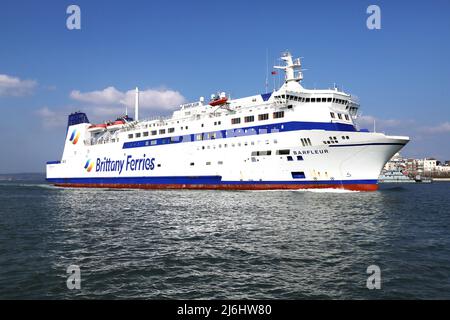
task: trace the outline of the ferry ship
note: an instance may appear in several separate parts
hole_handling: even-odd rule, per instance
[[[336,88],[324,90],[309,90],[300,85],[303,78],[300,59],[293,59],[291,53],[287,52],[282,55],[283,65],[273,67],[285,72],[284,82],[279,89],[272,92],[234,99],[222,92],[207,102],[202,97],[197,101],[181,105],[170,117],[147,120],[139,120],[139,93],[136,87],[134,119],[126,116],[101,124],[91,124],[84,112],[76,112],[69,115],[64,149],[61,160],[47,162],[46,168],[47,180],[54,185],[64,187],[170,189],[216,189],[249,190],[321,188],[334,188],[365,191],[377,190],[379,174],[385,163],[410,140],[404,136],[390,136],[359,128],[355,122],[358,116],[359,104],[357,98]]]

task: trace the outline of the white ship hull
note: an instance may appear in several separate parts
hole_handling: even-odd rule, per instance
[[[379,173],[384,165],[407,141],[404,137],[391,137],[376,133],[315,130],[284,132],[202,141],[183,142],[174,144],[126,148],[120,143],[90,146],[78,155],[59,163],[47,163],[47,179],[57,185],[74,187],[141,188],[182,188],[205,189],[287,189],[310,188],[341,188],[355,190],[376,190]],[[335,136],[342,142],[330,145],[320,145],[302,146],[299,139],[307,135],[311,141],[323,141]],[[257,151],[270,151],[270,155],[251,155]],[[304,177],[294,178],[292,172],[304,172]],[[94,165],[89,172],[85,167],[88,160]],[[277,154],[277,150],[289,150],[289,154]],[[349,136],[348,140],[342,141],[342,136]]]

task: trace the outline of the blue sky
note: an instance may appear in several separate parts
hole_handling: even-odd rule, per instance
[[[303,85],[308,88],[329,88],[335,83],[346,91],[359,96],[362,107],[362,125],[371,127],[376,118],[377,130],[392,134],[411,135],[412,141],[403,151],[404,156],[419,157],[434,156],[441,160],[450,160],[450,2],[446,0],[422,1],[140,1],[79,1],[41,1],[1,0],[0,5],[0,106],[4,119],[0,136],[0,173],[44,171],[46,161],[61,158],[67,114],[76,110],[85,110],[92,121],[108,120],[125,109],[119,101],[130,103],[130,90],[138,85],[145,93],[141,117],[170,113],[172,105],[197,99],[218,91],[226,91],[237,97],[263,92],[266,74],[266,50],[272,66],[280,52],[289,49],[294,55],[303,57],[305,79]],[[66,25],[66,7],[76,3],[81,9],[81,30],[67,30]],[[367,8],[371,3],[381,7],[381,30],[370,30],[366,28]]]

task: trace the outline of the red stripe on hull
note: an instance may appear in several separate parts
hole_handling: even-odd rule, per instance
[[[336,189],[342,189],[356,191],[374,191],[378,190],[378,184],[338,184],[334,185],[326,184],[316,184],[314,185],[302,184],[297,185],[287,184],[218,184],[214,185],[210,184],[85,184],[69,183],[59,184],[53,184],[59,187],[91,188],[105,188],[128,189],[188,189],[211,190],[274,190],[287,189],[291,190],[304,189],[327,189],[331,188]]]

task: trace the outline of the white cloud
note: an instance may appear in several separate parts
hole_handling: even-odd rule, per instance
[[[75,90],[70,93],[70,97],[75,100],[87,103],[92,105],[94,113],[108,115],[117,113],[116,111],[119,107],[122,112],[125,105],[130,108],[134,108],[135,90],[129,90],[126,92],[122,92],[111,86],[101,90],[81,93],[79,90]],[[139,105],[141,109],[173,110],[186,101],[184,97],[177,91],[172,90],[170,89],[163,88],[159,89],[149,89],[140,91],[139,96]]]
[[[124,94],[113,87],[108,87],[98,91],[94,91],[83,93],[77,90],[73,90],[70,94],[71,98],[78,101],[85,102],[93,104],[119,104],[123,98]]]
[[[40,118],[41,116],[43,126],[47,128],[52,128],[65,126],[67,123],[67,114],[62,112],[57,112],[52,110],[47,107],[44,107],[36,111],[36,113]]]
[[[139,92],[139,103],[140,107],[150,109],[158,109],[173,110],[183,103],[187,100],[177,91],[172,90],[168,89],[148,89]],[[130,106],[134,106],[135,96],[135,90],[130,90],[126,92],[126,95],[123,101],[126,105]]]
[[[432,134],[449,133],[450,133],[450,122],[446,121],[448,122],[445,122],[435,126],[423,127],[420,128],[420,131],[424,133]]]
[[[358,125],[361,127],[373,127],[375,121],[375,123],[376,127],[385,128],[391,128],[401,126],[407,124],[411,124],[412,120],[408,120],[402,119],[403,120],[393,119],[383,119],[377,118],[373,116],[368,115],[366,116],[360,116],[357,120]]]
[[[0,74],[0,96],[22,96],[31,93],[36,86],[37,82],[33,80],[21,80],[20,78],[11,76],[4,74]]]

